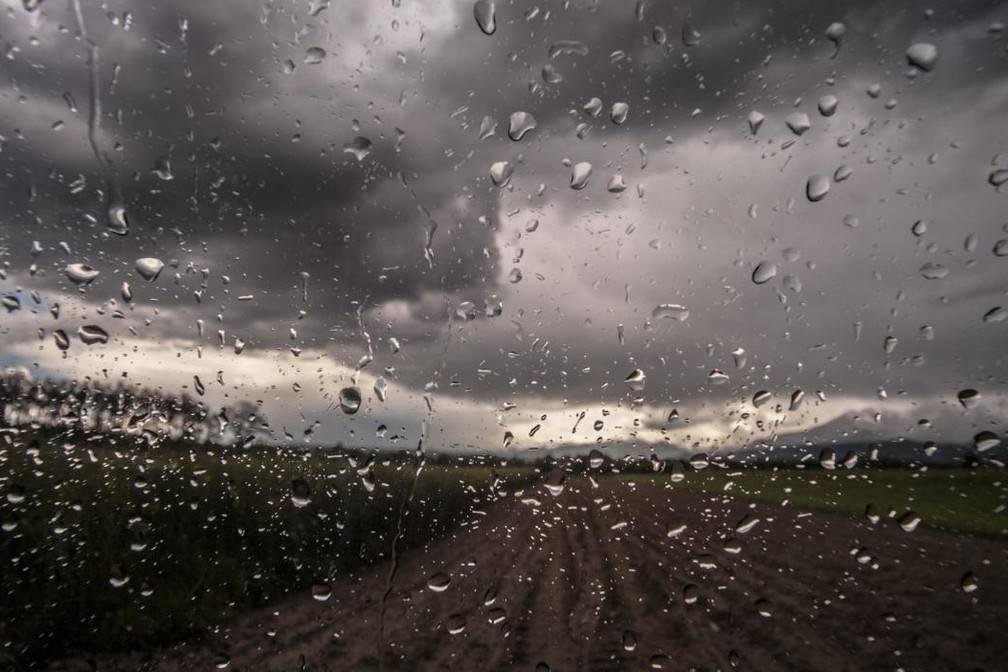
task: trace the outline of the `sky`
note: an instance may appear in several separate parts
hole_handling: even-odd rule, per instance
[[[611,446],[715,452],[747,446],[905,439],[953,444],[1008,428],[1005,388],[1008,268],[1008,197],[993,175],[1008,167],[1008,5],[993,1],[915,2],[495,2],[492,35],[478,26],[472,1],[108,3],[72,2],[44,1],[35,9],[6,0],[0,21],[0,257],[2,294],[19,298],[21,309],[0,316],[0,364],[44,377],[109,378],[191,395],[198,375],[210,407],[245,399],[259,403],[279,442],[381,446],[424,440],[434,450],[489,451]],[[57,348],[51,332],[90,324],[106,328],[110,342]],[[353,384],[362,391],[362,409],[352,416],[340,411],[339,391]],[[508,136],[511,117],[524,111],[535,125],[517,140]],[[67,277],[71,264],[86,264],[99,272],[87,285]],[[109,227],[109,203],[126,208],[126,235]],[[907,51],[917,43],[934,46],[938,58],[911,63]],[[141,257],[166,264],[151,282],[135,269]],[[815,174],[830,180],[820,201],[807,196]],[[979,390],[979,403],[965,409],[956,397],[963,388]],[[95,108],[94,146],[89,143],[89,110]],[[588,183],[571,185],[590,163]],[[643,385],[624,382],[639,370]]]

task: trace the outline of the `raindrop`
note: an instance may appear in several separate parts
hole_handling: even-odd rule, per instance
[[[701,35],[699,31],[687,21],[683,23],[682,32],[682,41],[685,47],[693,47],[699,45],[701,40]]]
[[[311,594],[314,600],[321,602],[329,600],[332,594],[331,586],[326,583],[319,583],[313,585],[311,588]]]
[[[597,449],[593,449],[589,452],[588,459],[590,468],[594,469],[598,469],[603,466],[605,459],[605,455]]]
[[[948,276],[949,272],[948,268],[940,263],[932,262],[928,262],[920,267],[919,272],[926,279],[942,279]]]
[[[344,144],[343,149],[344,153],[348,153],[353,155],[357,161],[361,161],[371,153],[372,144],[371,140],[363,136],[357,136],[351,141]]]
[[[77,331],[78,336],[83,343],[87,345],[100,344],[104,344],[108,342],[109,338],[109,334],[101,326],[91,324],[80,326]]]
[[[758,408],[769,402],[771,400],[772,396],[770,392],[765,390],[760,390],[754,394],[752,401],[754,407]]]
[[[921,522],[921,518],[914,511],[910,510],[902,515],[897,521],[901,528],[906,532],[912,532],[917,529],[917,528]]]
[[[65,276],[78,285],[86,285],[92,282],[101,273],[89,265],[82,263],[75,263],[65,266]]]
[[[592,164],[588,162],[579,162],[573,165],[570,183],[570,187],[575,190],[582,190],[587,184],[592,172]]]
[[[304,56],[303,63],[310,65],[320,64],[326,59],[326,51],[320,47],[315,46],[307,49]]]
[[[349,386],[341,389],[339,393],[339,405],[342,411],[348,415],[353,415],[359,410],[362,398],[360,391],[356,386]]]
[[[505,187],[509,182],[513,171],[513,167],[511,163],[507,161],[500,161],[492,164],[490,168],[490,176],[494,185],[498,187]]]
[[[972,572],[966,572],[961,578],[960,583],[960,587],[963,592],[967,594],[975,592],[979,588],[978,582],[975,576]]]
[[[996,306],[985,313],[982,318],[983,322],[988,323],[995,323],[1004,321],[1008,316],[1008,310],[1007,310],[1000,306]]]
[[[993,431],[985,430],[978,433],[974,436],[974,444],[978,452],[985,452],[997,447],[1001,443],[999,438]]]
[[[765,120],[765,116],[758,111],[752,110],[747,119],[750,131],[753,135],[757,134],[761,126]]]
[[[640,391],[644,389],[646,374],[639,368],[630,372],[623,381],[632,391]]]
[[[800,136],[811,128],[811,124],[808,115],[803,112],[794,112],[786,117],[785,122],[789,129],[796,135]]]
[[[428,579],[427,586],[432,592],[439,593],[446,591],[450,585],[451,581],[450,576],[444,573],[435,573]]]
[[[676,321],[683,322],[687,320],[689,316],[689,311],[684,306],[677,304],[660,304],[652,310],[652,319],[658,320],[661,319],[671,319]]]
[[[494,0],[478,0],[474,5],[473,10],[475,19],[482,32],[487,35],[491,35],[496,31],[495,10],[495,5]]]
[[[53,337],[57,348],[64,351],[68,349],[70,345],[70,341],[68,336],[65,331],[61,329],[58,329],[53,332]]]
[[[806,194],[809,201],[813,202],[817,202],[823,199],[828,193],[830,189],[830,181],[826,176],[819,174],[814,174],[808,178],[806,189]]]
[[[629,109],[629,105],[624,102],[617,102],[612,105],[610,113],[610,118],[613,123],[618,125],[624,123],[628,117]]]
[[[597,97],[593,97],[586,103],[585,103],[582,109],[591,116],[598,117],[601,113],[603,106],[603,101]]]
[[[387,388],[388,386],[386,380],[380,376],[375,381],[373,387],[373,391],[380,402],[385,402],[387,398]]]
[[[978,390],[969,388],[958,391],[957,397],[960,404],[966,409],[971,409],[976,407],[980,403],[981,396]]]
[[[136,259],[135,265],[135,269],[139,275],[149,282],[155,281],[164,267],[164,263],[159,259],[151,257]]]
[[[755,268],[752,273],[752,281],[756,284],[763,284],[769,281],[775,277],[777,273],[777,268],[775,263],[767,261],[761,261]]]
[[[516,141],[522,140],[524,136],[536,128],[536,120],[532,114],[522,111],[516,111],[510,115],[508,134],[511,140]]]
[[[2,300],[3,307],[10,313],[19,310],[21,307],[20,299],[14,295],[5,295]]]
[[[552,44],[549,49],[549,57],[553,59],[560,55],[566,55],[587,56],[589,52],[589,48],[587,44],[581,41],[569,40],[561,40]]]
[[[304,479],[299,477],[292,480],[291,485],[291,491],[290,498],[293,505],[297,508],[305,508],[311,501],[311,492],[308,484]]]
[[[999,187],[1008,182],[1008,169],[995,169],[988,175],[988,182],[995,187]]]
[[[611,193],[622,193],[626,188],[622,174],[614,174],[607,183],[607,190]]]
[[[836,111],[838,104],[838,100],[836,96],[831,94],[821,96],[818,102],[818,108],[821,114],[826,117],[832,116]]]
[[[938,54],[937,49],[934,44],[926,43],[916,43],[909,47],[906,52],[906,57],[909,64],[925,71],[931,71],[937,62]]]

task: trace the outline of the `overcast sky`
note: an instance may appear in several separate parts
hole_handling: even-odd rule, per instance
[[[933,3],[930,13],[914,2],[527,2],[496,2],[494,33],[480,30],[471,1],[331,2],[79,3],[85,28],[98,53],[98,162],[88,141],[89,63],[71,3],[46,0],[33,12],[6,0],[0,20],[0,247],[3,294],[19,297],[23,309],[2,315],[2,364],[46,376],[105,376],[192,393],[194,374],[207,384],[207,404],[258,399],[280,439],[315,426],[314,442],[385,446],[392,434],[415,442],[426,419],[428,447],[500,450],[509,431],[517,449],[631,441],[713,451],[759,442],[841,441],[883,438],[967,442],[980,430],[1006,431],[1007,320],[983,319],[995,307],[1008,307],[1008,246],[1006,189],[991,174],[1008,166],[1008,5],[991,0]],[[73,334],[81,324],[101,324],[112,336],[106,345],[73,341],[64,357],[50,334],[59,327]],[[339,411],[337,393],[356,379],[365,401],[354,417]],[[121,194],[129,225],[125,236],[109,232],[109,195]],[[507,136],[514,112],[531,113],[536,126],[517,141]],[[149,283],[133,267],[141,256],[162,259],[167,267]],[[920,42],[937,48],[937,60],[911,65],[906,51]],[[79,262],[100,272],[79,288],[64,271]],[[830,192],[814,203],[807,196],[809,177],[828,176]],[[980,404],[967,410],[955,398],[964,387],[980,390]],[[573,165],[593,166],[586,186],[571,189]],[[786,122],[794,113],[806,113],[810,127],[799,136]],[[506,161],[511,179],[498,186],[490,172]],[[752,281],[759,264],[777,273],[761,285]],[[642,390],[623,382],[637,368],[645,374]],[[818,109],[824,95],[837,98],[831,117]],[[372,389],[379,375],[388,382],[384,403]],[[751,400],[760,389],[773,397],[757,410]],[[374,359],[355,373],[370,340]],[[755,110],[765,119],[754,134],[748,119]],[[132,304],[120,297],[124,280],[133,288]],[[621,175],[622,193],[606,187]],[[797,388],[805,400],[790,409]]]

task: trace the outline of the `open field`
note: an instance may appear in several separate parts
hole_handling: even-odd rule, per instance
[[[215,625],[248,610],[388,558],[404,498],[408,495],[418,461],[414,458],[372,463],[334,454],[268,451],[246,454],[171,447],[145,452],[111,450],[107,445],[53,441],[41,449],[16,444],[0,451],[5,496],[0,505],[5,530],[0,536],[0,555],[4,568],[0,601],[0,667],[17,661],[23,668],[79,648],[95,651],[145,647],[206,635]],[[503,469],[426,465],[405,518],[399,548],[410,548],[438,538],[489,502],[494,473],[505,481],[529,477],[525,472]]]
[[[709,469],[689,474],[682,482],[671,484],[673,488],[696,492],[723,493],[755,501],[780,504],[798,509],[839,512],[862,517],[870,504],[883,517],[912,511],[920,516],[922,525],[951,531],[1003,538],[1008,536],[1008,474],[998,469],[933,468],[926,471],[896,468],[864,468],[836,470],[782,468],[737,470]],[[623,478],[667,480],[666,476],[649,477],[635,474]]]
[[[941,660],[941,666],[916,665],[906,669],[988,669],[1005,651],[992,629],[1008,615],[1008,594],[999,579],[1006,562],[1006,483],[1000,470],[862,468],[832,471],[796,468],[729,470],[715,465],[673,481],[669,474],[613,473],[610,464],[557,485],[557,466],[546,472],[483,458],[439,458],[425,464],[412,491],[419,457],[269,450],[248,453],[178,446],[117,451],[105,443],[22,436],[0,449],[2,472],[0,559],[5,567],[0,604],[0,668],[45,669],[54,661],[70,669],[153,670],[207,669],[212,664],[243,670],[278,670],[305,669],[442,669],[446,666],[531,669],[543,661],[553,669],[620,669],[627,665],[687,665],[716,670],[740,659],[751,669],[839,669],[894,669],[908,660]],[[907,533],[897,521],[910,510],[921,516],[921,526]],[[580,459],[559,465],[584,474],[586,463]],[[869,503],[880,516],[874,524],[864,514]]]
[[[440,541],[402,555],[392,592],[387,592],[387,567],[365,568],[333,581],[331,598],[321,603],[305,592],[235,619],[206,640],[127,655],[97,658],[98,669],[175,671],[210,668],[214,664],[245,671],[329,670],[628,670],[996,670],[1008,654],[1002,626],[1008,609],[1008,585],[1000,579],[1008,558],[1008,543],[922,527],[905,533],[895,521],[884,519],[876,524],[840,513],[812,512],[665,486],[650,479],[602,478],[596,488],[585,478],[575,478],[555,497],[539,486],[494,506]],[[71,660],[66,669],[85,670],[84,660]]]

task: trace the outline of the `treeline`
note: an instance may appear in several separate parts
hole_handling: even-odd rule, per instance
[[[115,383],[93,379],[73,380],[35,379],[22,370],[10,369],[0,374],[0,424],[5,427],[58,430],[77,435],[120,436],[131,438],[142,444],[157,445],[163,442],[250,446],[272,433],[266,419],[254,404],[245,401],[215,409],[185,393],[176,395],[119,381]]]

